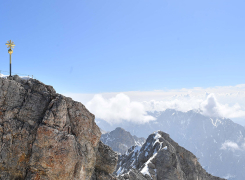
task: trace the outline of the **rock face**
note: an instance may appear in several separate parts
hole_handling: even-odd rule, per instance
[[[96,179],[98,180],[112,176],[109,173],[113,172],[117,161],[117,155],[111,149],[100,142],[101,133],[94,120],[94,116],[80,103],[56,93],[53,87],[45,85],[37,80],[31,79],[24,80],[15,75],[12,80],[0,78],[0,180],[85,180]]]
[[[170,138],[168,134],[159,131],[150,135],[142,147],[138,146],[134,146],[128,150],[127,154],[120,156],[118,162],[117,168],[115,174],[119,176],[118,178],[121,180],[127,179],[132,180],[138,179],[141,180],[165,180],[163,179],[170,180],[225,180],[218,177],[215,177],[207,173],[201,166],[197,159],[192,153],[180,146]]]
[[[109,173],[113,173],[117,164],[117,156],[115,156],[115,152],[113,151],[112,150],[109,146],[105,145],[100,141],[99,144],[98,150],[96,154],[96,164],[95,168]]]
[[[130,122],[126,122],[120,125],[122,128],[139,137],[148,137],[148,135],[155,131],[160,130],[169,134],[171,138],[175,140],[178,144],[192,152],[197,157],[201,159],[199,161],[204,169],[213,175],[225,178],[231,180],[244,180],[245,178],[245,128],[242,126],[233,122],[229,119],[223,118],[213,118],[202,115],[199,111],[193,111],[183,112],[169,109],[162,112],[147,113],[157,119],[144,124],[134,124]],[[107,131],[115,128],[116,126],[111,125],[102,120],[97,120],[101,128]]]
[[[135,136],[133,136],[127,131],[126,131],[122,128],[119,127],[114,130],[108,133],[102,134],[101,137],[101,141],[105,144],[109,146],[116,152],[123,154],[132,146],[137,145],[141,146],[145,142],[145,138],[139,138]]]

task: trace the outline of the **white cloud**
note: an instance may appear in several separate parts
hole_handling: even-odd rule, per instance
[[[241,150],[237,143],[230,141],[226,141],[222,144],[221,149],[226,150],[236,151],[237,150]]]
[[[109,99],[105,99],[102,95],[95,95],[92,100],[88,102],[86,106],[91,112],[95,114],[97,118],[100,118],[105,120],[109,123],[113,124],[114,123],[119,123],[124,120],[129,121],[131,121],[137,123],[145,123],[154,120],[155,118],[151,116],[147,115],[147,114],[144,107],[141,103],[137,102],[131,101],[129,97],[122,93],[116,95],[116,96]]]
[[[218,103],[216,98],[215,98],[214,94],[210,94],[206,99],[207,100],[205,100],[200,104],[200,108],[203,112],[203,114],[207,116],[216,117],[220,116],[220,112],[219,111],[220,107],[219,103]]]
[[[124,119],[136,122],[142,121],[142,123],[150,120],[150,117],[146,116],[145,111],[163,111],[167,109],[174,109],[185,112],[194,109],[201,109],[203,114],[214,117],[217,116],[229,118],[240,124],[245,125],[245,84],[240,84],[242,85],[206,88],[197,87],[190,89],[182,89],[146,91],[139,91],[121,92],[125,95],[119,95],[115,92],[107,93],[103,93],[99,95],[91,94],[76,94],[72,93],[63,95],[69,96],[76,100],[81,102],[87,106],[97,117],[107,118],[109,122],[118,122]],[[131,113],[129,108],[134,108]]]
[[[201,104],[200,108],[203,112],[203,114],[208,116],[215,117],[221,117],[232,118],[243,117],[245,116],[245,112],[244,107],[242,110],[242,107],[237,103],[233,105],[223,104],[219,103],[216,98],[216,97],[213,93],[209,95],[208,95],[207,99],[202,103]]]
[[[243,108],[237,103],[233,105],[225,104],[221,104],[217,99],[214,93],[209,94],[205,92],[205,96],[203,93],[203,97],[199,96],[200,97],[196,97],[192,95],[178,96],[166,101],[154,101],[156,100],[148,101],[144,101],[143,103],[146,108],[147,111],[160,111],[168,109],[174,109],[185,112],[191,110],[196,109],[200,109],[204,115],[212,117],[219,117],[234,118],[245,117],[245,109]]]
[[[203,101],[200,99],[184,99],[186,100],[176,98],[176,99],[169,100],[163,101],[155,101],[157,100],[145,101],[141,103],[145,106],[145,107],[147,111],[162,111],[168,109],[175,109],[181,111],[188,111],[194,109],[198,109],[200,104]]]

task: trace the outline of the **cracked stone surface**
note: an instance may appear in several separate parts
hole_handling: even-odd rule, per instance
[[[111,149],[100,142],[101,133],[94,120],[94,115],[89,112],[82,104],[62,95],[56,93],[52,86],[46,85],[37,80],[33,79],[25,80],[14,75],[13,79],[6,79],[0,78],[0,180],[84,180],[89,180],[93,177],[97,179],[102,179],[96,175],[104,174],[109,177],[111,172],[113,172],[117,161],[117,155]],[[111,152],[109,160],[105,155],[100,158],[100,152],[105,151]],[[99,163],[107,164],[106,169]],[[97,162],[96,157],[99,159]]]

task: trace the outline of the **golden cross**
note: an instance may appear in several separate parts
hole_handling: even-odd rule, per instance
[[[13,42],[10,40],[11,41],[7,41],[6,45],[8,46],[6,47],[11,49],[14,48],[15,44],[14,46],[14,42]]]

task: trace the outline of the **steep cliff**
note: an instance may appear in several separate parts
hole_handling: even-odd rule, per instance
[[[100,142],[101,133],[94,120],[94,116],[80,103],[56,93],[53,87],[44,84],[34,79],[22,79],[15,75],[11,80],[9,79],[0,78],[0,180],[81,180],[100,179],[113,177],[109,174],[113,172],[117,162],[117,155],[107,146]]]

